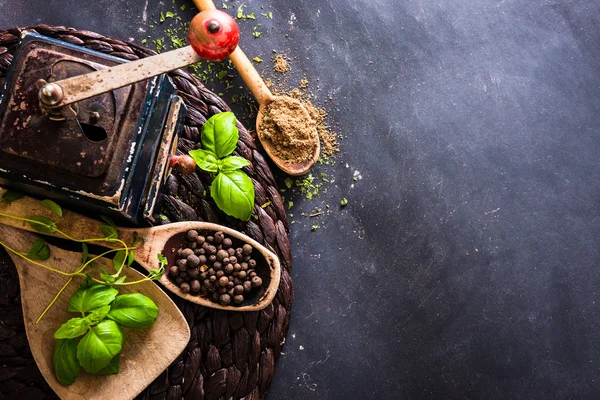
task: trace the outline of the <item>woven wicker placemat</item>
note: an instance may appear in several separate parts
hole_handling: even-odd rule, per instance
[[[275,361],[279,355],[288,328],[293,292],[292,280],[290,276],[291,254],[286,213],[272,173],[254,139],[238,121],[240,137],[236,153],[252,163],[243,170],[253,179],[256,195],[254,217],[247,223],[228,218],[216,208],[211,198],[207,195],[209,184],[208,175],[199,171],[191,176],[174,174],[169,177],[162,210],[170,222],[186,220],[202,220],[227,225],[245,233],[279,255],[283,267],[279,290],[272,304],[260,312],[240,313],[212,310],[173,297],[190,325],[191,339],[181,356],[140,395],[140,399],[259,399],[264,397],[273,377]],[[14,266],[4,251],[0,249],[0,398],[29,400],[53,398],[54,394],[42,377],[30,353],[22,319],[18,278]],[[96,33],[58,26],[39,25],[34,27],[0,30],[0,88],[2,87],[20,34],[23,29],[32,29],[44,35],[130,60],[141,58],[155,53],[147,48],[103,36]],[[220,98],[206,88],[193,76],[181,69],[171,73],[180,95],[189,108],[178,150],[184,152],[198,147],[201,126],[210,116],[230,109]]]

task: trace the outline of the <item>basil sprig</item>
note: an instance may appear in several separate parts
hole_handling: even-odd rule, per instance
[[[241,220],[248,221],[253,213],[255,196],[254,185],[250,178],[240,169],[251,164],[246,159],[236,156],[231,156],[237,145],[239,134],[236,124],[236,118],[232,112],[223,112],[210,117],[203,126],[201,141],[204,149],[193,150],[188,153],[196,162],[198,167],[205,171],[216,174],[210,188],[211,196],[219,208],[227,214]]]
[[[74,292],[69,302],[68,311],[81,313],[83,317],[75,317],[62,324],[54,334],[55,339],[59,339],[56,345],[53,360],[54,370],[58,381],[64,385],[71,385],[82,368],[88,373],[99,374],[115,374],[119,372],[120,354],[125,342],[125,334],[122,328],[147,328],[153,325],[158,315],[158,307],[150,298],[139,293],[119,295],[117,290],[110,286],[102,284],[84,284]]]

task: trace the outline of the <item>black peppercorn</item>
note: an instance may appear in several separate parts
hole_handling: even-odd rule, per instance
[[[227,251],[223,250],[219,250],[216,254],[216,257],[217,261],[223,262],[225,258],[228,258],[228,254]]]
[[[212,256],[209,256],[208,260],[211,264],[212,263],[216,262],[216,257],[215,255],[210,255]]]
[[[175,266],[171,266],[169,270],[169,275],[175,277],[178,275],[178,268]]]
[[[181,249],[178,249],[176,254],[177,256],[177,258],[181,258],[182,256],[183,249],[179,248]]]
[[[252,288],[252,285],[250,281],[244,281],[243,284],[244,292],[250,292]]]
[[[202,255],[198,256],[198,257],[200,265],[205,265],[207,262],[207,258],[203,255]]]
[[[218,282],[219,286],[224,287],[228,284],[229,281],[227,277],[223,276],[221,276]]]
[[[180,271],[178,275],[181,278],[185,280],[186,279],[188,275],[187,271]]]
[[[238,284],[239,285],[235,285],[234,290],[235,294],[242,294],[244,292],[244,288],[243,286]]]
[[[195,250],[195,254],[199,256],[207,254],[206,253],[206,252],[204,248],[200,248]]]
[[[252,259],[251,258],[248,262],[249,267],[251,268],[255,268],[257,264],[256,265],[256,260]]]
[[[231,274],[234,270],[234,266],[231,264],[227,264],[224,269],[227,274]]]
[[[249,277],[251,279],[257,276],[257,273],[253,271],[251,273],[250,271],[248,275]]]
[[[247,277],[247,272],[245,271],[239,271],[238,276],[239,278],[243,280],[244,279]]]
[[[191,292],[197,293],[198,292],[201,290],[201,286],[199,281],[197,280],[193,280],[190,284]]]
[[[245,262],[243,262],[239,265],[241,265],[241,270],[247,271],[248,269],[249,268],[247,263]]]
[[[233,301],[236,304],[241,304],[244,300],[244,299],[243,295],[239,294],[234,296]]]
[[[256,276],[257,277],[252,278],[251,282],[253,287],[260,287],[262,284],[262,279],[260,277]]]
[[[227,251],[230,257],[236,256],[235,255],[235,249],[231,248],[228,248]]]
[[[199,275],[200,279],[204,280],[207,279],[208,275],[206,272],[203,272]]]
[[[216,255],[217,251],[216,247],[211,245],[212,246],[210,246],[208,251],[210,255]]]
[[[218,292],[222,294],[227,292],[227,288],[225,287],[219,287],[218,290]]]
[[[190,230],[187,232],[186,239],[189,242],[196,242],[196,241],[198,238],[198,232],[195,230]]]
[[[205,237],[203,236],[198,236],[196,242],[199,245],[203,245],[205,242]]]
[[[215,275],[210,275],[209,277],[209,281],[212,282],[216,282],[217,278]]]
[[[180,290],[184,293],[189,293],[190,289],[190,285],[189,284],[184,282],[180,284]]]
[[[225,238],[223,241],[223,247],[224,249],[228,249],[231,248],[232,244],[232,240],[229,238]]]
[[[193,279],[197,279],[199,275],[199,269],[197,268],[192,268],[194,269],[189,269],[187,272],[188,276]]]
[[[229,305],[231,301],[231,297],[227,294],[221,294],[223,295],[219,296],[219,302],[220,304],[225,306]]]
[[[200,265],[200,261],[198,256],[194,255],[192,255],[187,258],[187,264],[188,268],[195,268],[199,266]]]
[[[226,273],[222,270],[218,270],[220,271],[216,271],[215,275],[219,278],[224,276],[225,274]]]
[[[215,242],[214,241],[214,237],[212,236],[207,236],[206,238],[206,242],[211,243]]]
[[[241,264],[237,263],[235,264],[234,265],[234,271],[238,272],[242,270]]]
[[[212,300],[215,302],[219,302],[219,298],[220,296],[218,292],[214,292],[212,295]]]
[[[213,268],[209,268],[207,271],[208,275],[215,275],[215,270]]]
[[[231,289],[235,286],[234,283],[235,282],[229,281],[227,284],[227,288],[230,289]]]
[[[219,244],[223,243],[224,237],[224,236],[223,232],[219,231],[215,233],[214,238],[214,242],[218,244]]]
[[[181,258],[187,259],[189,256],[194,255],[194,250],[186,248],[186,249],[183,250],[181,254]]]
[[[177,266],[180,271],[186,271],[187,269],[187,260],[185,259],[178,259],[176,263]]]
[[[253,249],[251,245],[249,244],[244,244],[242,250],[242,254],[245,256],[247,256],[251,254]]]
[[[193,243],[188,243],[187,246],[188,248],[194,250],[198,248],[196,247],[198,247],[196,242],[191,242]]]
[[[229,257],[225,257],[223,260],[223,264],[230,264],[231,261]]]

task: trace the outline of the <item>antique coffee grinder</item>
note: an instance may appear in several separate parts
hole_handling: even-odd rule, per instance
[[[177,135],[185,115],[186,108],[166,72],[200,61],[201,57],[210,58],[204,50],[214,47],[220,50],[218,59],[223,59],[236,47],[239,34],[235,21],[226,13],[203,13],[195,16],[190,29],[190,40],[193,45],[137,61],[131,62],[30,32],[23,32],[0,98],[0,185],[24,191],[39,197],[50,198],[79,210],[86,210],[97,215],[107,215],[135,223],[155,220],[162,188],[172,167],[188,173],[195,171],[195,162],[188,156],[176,157]],[[232,29],[234,38],[223,44],[219,39]],[[204,35],[198,44],[198,31]]]

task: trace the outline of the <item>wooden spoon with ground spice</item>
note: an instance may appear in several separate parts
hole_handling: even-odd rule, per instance
[[[318,159],[320,152],[320,143],[317,129],[317,125],[301,102],[288,96],[276,96],[272,94],[248,58],[238,46],[229,56],[237,70],[259,104],[259,109],[256,122],[256,129],[258,137],[267,153],[276,165],[287,174],[296,176],[306,174]],[[211,0],[193,0],[196,6],[201,10],[217,9]]]

